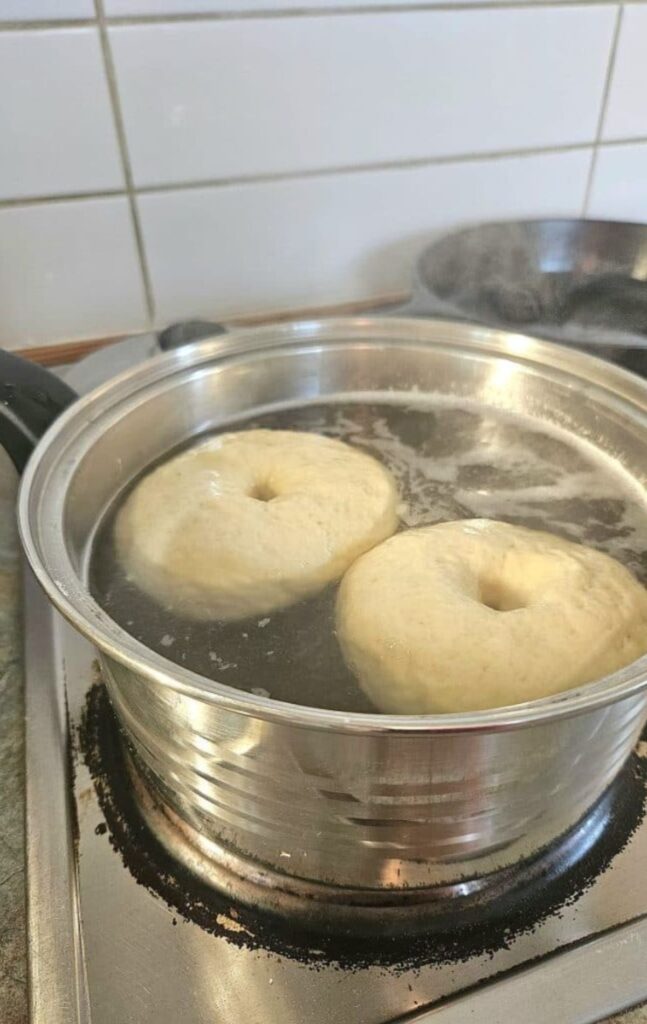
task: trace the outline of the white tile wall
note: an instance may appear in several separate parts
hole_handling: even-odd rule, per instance
[[[140,197],[143,228],[160,324],[178,316],[222,316],[251,310],[286,308],[349,300],[361,296],[377,295],[408,288],[413,258],[437,228],[468,220],[532,214],[577,214],[583,201],[589,164],[589,151],[451,164],[266,183],[180,191]]]
[[[624,138],[640,135],[647,136],[647,6],[627,6],[624,10],[618,48],[603,131],[604,139]]]
[[[94,14],[93,0],[0,0],[0,22],[17,21],[41,21],[92,18]]]
[[[647,64],[647,0],[626,5],[618,47],[612,47],[621,5],[603,2],[509,4],[509,0],[477,0],[461,9],[461,1],[352,0],[353,13],[339,0],[102,0],[107,22],[103,48],[93,0],[0,0],[0,342],[13,347],[132,330],[186,316],[214,316],[365,298],[406,287],[413,256],[431,234],[461,221],[534,214],[590,215],[647,219]],[[593,153],[596,157],[587,206],[585,200]]]
[[[289,172],[445,155],[586,142],[594,136],[616,13],[610,6],[599,7],[443,12],[432,11],[311,18],[254,19],[114,28],[111,32],[135,183],[140,185]]]
[[[0,210],[0,345],[7,347],[26,347],[58,339],[93,337],[145,327],[146,315],[141,279],[128,204],[125,198],[107,198],[10,207]]]
[[[635,221],[647,221],[647,143],[603,147],[599,153],[594,178],[589,209],[590,216],[608,217],[613,219]]]
[[[0,119],[2,146],[0,161],[0,199],[123,188],[123,175],[106,81],[103,71],[98,33],[95,28],[76,28],[63,31],[53,29],[0,33]]]

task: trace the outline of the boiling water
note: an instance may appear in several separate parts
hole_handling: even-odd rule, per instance
[[[383,461],[396,478],[401,496],[400,518],[403,528],[465,518],[486,517],[541,529],[602,549],[624,563],[647,584],[647,498],[615,463],[568,433],[481,406],[453,405],[441,397],[416,404],[349,402],[314,404],[272,412],[236,424],[232,429],[268,428],[310,431],[340,439]],[[196,623],[173,615],[142,594],[120,568],[114,549],[113,526],[116,508],[111,510],[98,532],[91,563],[90,583],[97,600],[124,629],[166,658],[219,682],[283,701],[348,711],[375,711],[344,663],[334,632],[335,586],[286,610],[235,623]]]

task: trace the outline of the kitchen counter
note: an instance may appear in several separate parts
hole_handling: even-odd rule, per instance
[[[14,516],[16,475],[4,451],[0,447],[0,1018],[3,1024],[22,1024],[27,1020],[24,843],[24,722],[20,606],[20,564]]]
[[[16,473],[0,447],[0,1018],[3,1024],[27,1024],[27,1012],[24,843],[24,705],[23,701],[20,559],[13,511],[16,488]],[[605,1024],[647,1024],[647,1004],[609,1020]]]

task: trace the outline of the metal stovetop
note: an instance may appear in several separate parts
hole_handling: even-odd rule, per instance
[[[569,900],[539,923],[477,953],[390,967],[370,963],[370,953],[357,965],[276,952],[268,945],[240,942],[235,907],[216,934],[185,917],[134,876],[114,843],[88,768],[73,747],[95,673],[93,649],[53,611],[28,573],[26,583],[27,803],[31,997],[32,1024],[233,1024],[241,1019],[251,1024],[378,1024],[398,1020],[460,1022],[466,1021],[587,1024],[647,998],[647,872],[647,823],[642,822],[610,864],[584,891],[574,889]],[[81,390],[99,381],[96,357],[84,384],[82,368],[75,369],[73,384]],[[152,351],[150,337],[131,347],[131,358]],[[647,758],[647,743],[638,752]]]

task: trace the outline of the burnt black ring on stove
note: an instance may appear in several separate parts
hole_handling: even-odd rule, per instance
[[[104,684],[99,680],[89,689],[78,735],[79,751],[91,774],[111,844],[133,877],[187,920],[239,946],[270,951],[314,967],[328,962],[350,970],[376,965],[405,970],[431,963],[461,963],[473,956],[494,953],[580,897],[626,845],[644,817],[647,800],[647,758],[635,754],[587,817],[544,856],[524,866],[505,892],[500,885],[494,898],[476,903],[459,913],[452,910],[427,918],[418,914],[405,918],[405,927],[395,934],[386,912],[368,919],[367,926],[349,916],[346,921],[315,914],[292,918],[243,903],[207,884],[174,858],[149,828],[136,801],[124,755],[124,741]],[[579,859],[572,857],[576,844],[586,851]],[[234,921],[237,927],[228,928],[227,921]]]

